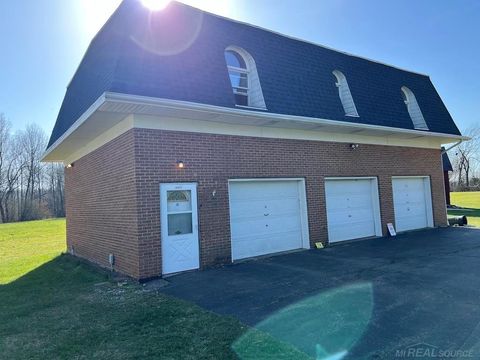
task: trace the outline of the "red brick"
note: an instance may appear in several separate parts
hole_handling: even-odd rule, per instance
[[[133,129],[74,163],[74,167],[66,170],[68,247],[73,246],[76,254],[104,266],[108,266],[108,253],[115,253],[117,270],[139,279],[161,276],[161,253],[159,183],[184,182],[198,182],[198,193],[201,267],[227,262],[231,259],[228,193],[228,178],[247,178],[302,177],[306,184],[310,239],[312,244],[318,241],[327,242],[327,229],[324,187],[324,178],[331,176],[378,176],[382,225],[385,234],[387,222],[394,222],[391,176],[403,175],[430,175],[435,226],[447,225],[440,149],[427,149],[360,144],[357,150],[351,150],[349,144],[341,143],[247,137],[142,129]],[[185,161],[185,169],[176,169],[177,160]],[[216,190],[216,198],[211,197],[212,190]]]

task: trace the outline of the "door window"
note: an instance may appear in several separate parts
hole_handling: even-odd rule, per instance
[[[192,223],[192,211],[191,190],[173,190],[171,191],[167,191],[168,233],[169,236],[179,235],[192,234],[193,230]]]

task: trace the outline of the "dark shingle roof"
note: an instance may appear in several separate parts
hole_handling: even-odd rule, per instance
[[[453,171],[453,168],[448,155],[447,152],[443,152],[442,155],[442,159],[443,171]],[[442,151],[446,150],[444,149],[446,148],[442,147]]]
[[[460,133],[428,76],[410,72],[285,36],[256,27],[222,18],[179,3],[172,3],[163,11],[151,13],[137,0],[125,0],[92,42],[69,86],[48,146],[55,142],[101,94],[107,91],[187,101],[235,108],[234,100],[224,59],[224,51],[227,46],[233,45],[243,48],[250,53],[255,60],[268,112],[386,126],[413,130],[413,125],[401,96],[401,87],[406,86],[414,92],[430,131],[456,135]],[[345,117],[332,72],[336,69],[342,71],[346,77],[360,117]],[[184,40],[164,46],[174,36]],[[189,45],[181,51],[173,48],[179,44]],[[167,48],[172,51],[168,54],[164,53]]]

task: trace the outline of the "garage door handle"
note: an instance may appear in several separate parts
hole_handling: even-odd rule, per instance
[[[268,213],[266,214],[263,215],[265,216],[269,216],[271,214]]]

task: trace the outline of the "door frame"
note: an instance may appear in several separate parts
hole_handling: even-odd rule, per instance
[[[375,236],[379,237],[383,236],[381,216],[380,203],[380,199],[378,187],[378,177],[374,176],[361,176],[355,177],[348,176],[344,177],[324,177],[325,212],[325,216],[327,219],[327,232],[329,245],[331,243],[341,243],[342,241],[330,241],[330,232],[328,224],[327,196],[326,191],[326,185],[327,181],[355,180],[369,180],[371,187],[371,198],[374,220]],[[348,241],[350,240],[343,240]]]
[[[163,275],[167,275],[185,271],[199,269],[200,265],[200,246],[199,231],[198,208],[198,184],[195,182],[176,182],[174,183],[160,183],[160,204],[161,244],[162,274]],[[191,190],[192,220],[192,236],[195,236],[197,243],[197,250],[198,256],[193,267],[187,269],[176,271],[165,271],[164,243],[168,237],[168,221],[167,200],[161,195],[171,190]]]
[[[392,199],[393,209],[394,213],[395,227],[397,227],[397,222],[395,208],[394,192],[393,183],[395,179],[409,179],[407,178],[414,179],[422,179],[424,187],[425,193],[426,210],[427,228],[434,228],[433,203],[431,188],[431,180],[430,176],[426,175],[411,175],[407,176],[392,176],[391,182],[392,190]],[[404,230],[407,231],[414,231],[413,229],[411,230]]]
[[[232,262],[234,262],[233,257],[233,249],[232,230],[231,221],[232,217],[231,210],[231,191],[230,187],[232,183],[249,182],[296,182],[298,191],[300,204],[299,203],[300,211],[301,226],[302,248],[305,249],[310,249],[310,241],[309,230],[308,213],[305,178],[240,178],[236,179],[228,179],[228,199],[229,215],[230,237],[230,251]],[[234,260],[237,261],[241,261],[244,259]]]

